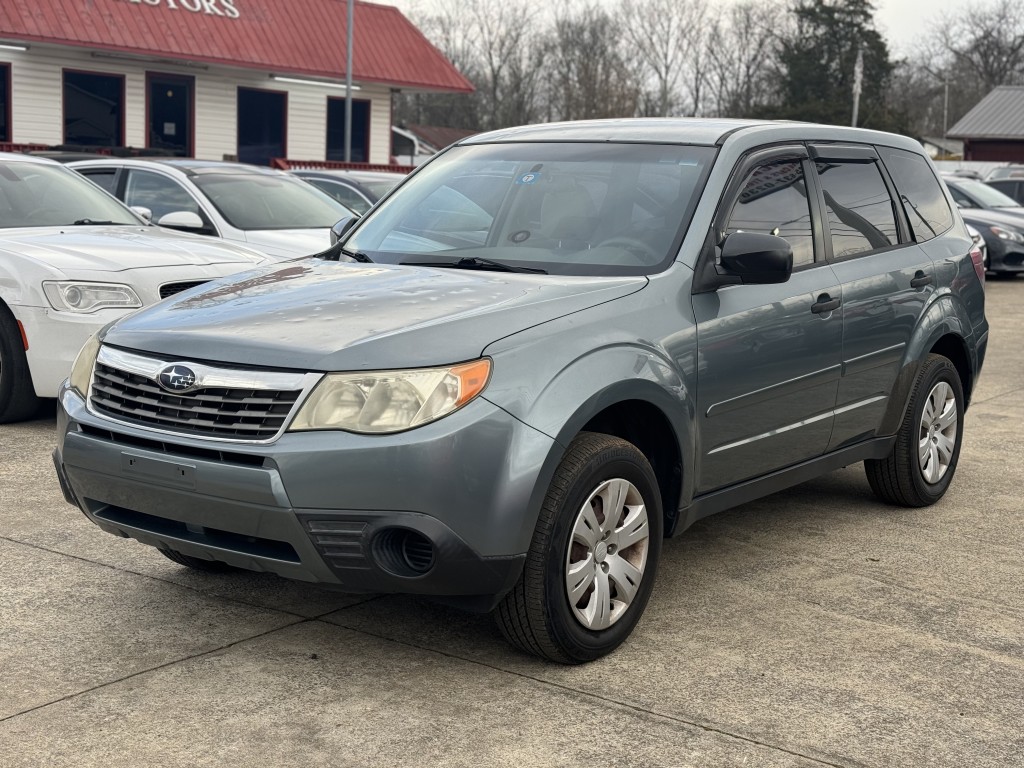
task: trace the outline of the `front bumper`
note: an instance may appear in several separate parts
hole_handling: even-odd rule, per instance
[[[52,398],[57,396],[62,381],[68,377],[77,354],[90,337],[110,322],[119,318],[132,310],[110,309],[82,315],[39,307],[14,306],[15,318],[22,322],[29,345],[26,354],[35,392],[40,397]]]
[[[78,393],[64,388],[58,418],[59,443],[53,458],[67,498],[105,531],[196,557],[217,560],[250,570],[272,572],[288,578],[329,584],[351,592],[396,592],[480,598],[470,603],[487,610],[519,577],[536,520],[538,474],[554,442],[481,398],[446,418],[403,434],[371,437],[337,432],[287,433],[272,445],[257,446],[208,441],[118,425],[89,413]],[[428,543],[433,565],[422,571],[409,568],[404,558],[406,542]]]

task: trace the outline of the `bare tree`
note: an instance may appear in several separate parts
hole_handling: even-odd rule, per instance
[[[703,83],[703,39],[708,8],[706,0],[623,0],[618,13],[618,23],[630,46],[630,52],[653,81],[654,91],[645,110],[646,114],[668,116],[683,111],[697,112]],[[690,92],[690,104],[683,104],[682,88],[685,82]]]
[[[546,78],[550,84],[548,118],[571,120],[635,115],[638,109],[640,86],[636,72],[623,56],[619,23],[598,5],[588,5],[578,8],[566,4],[557,16],[549,40],[549,65]]]
[[[941,53],[938,61],[962,70],[972,76],[983,95],[998,85],[1019,84],[1024,78],[1024,3],[1019,0],[996,0],[990,3],[969,5],[957,13],[945,15],[933,28],[934,44]]]
[[[418,25],[442,52],[475,85],[476,91],[473,95],[425,94],[405,98],[395,103],[399,120],[482,130],[537,121],[541,116],[542,103],[540,83],[546,48],[536,12],[523,0],[445,0],[436,4],[434,14],[417,19]]]
[[[712,105],[711,112],[719,116],[748,117],[777,98],[777,85],[779,78],[777,58],[780,29],[787,27],[789,22],[786,10],[779,3],[762,0],[744,0],[733,5],[725,12],[711,21],[707,42],[708,74],[707,78]]]

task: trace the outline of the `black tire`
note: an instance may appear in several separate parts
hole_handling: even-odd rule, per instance
[[[521,578],[494,611],[498,626],[508,641],[519,649],[559,663],[576,664],[590,661],[610,653],[628,637],[639,620],[653,589],[663,536],[663,512],[657,480],[647,459],[635,446],[621,439],[602,434],[581,433],[571,443],[556,472],[544,501]],[[575,617],[566,588],[566,571],[574,525],[583,507],[604,482],[617,479],[627,480],[641,496],[647,515],[646,563],[634,595],[610,626],[597,630],[586,627]],[[606,546],[601,558],[594,557],[595,567],[608,571],[604,557],[612,558],[614,550]],[[612,580],[611,594],[621,598]]]
[[[174,550],[166,549],[158,549],[163,555],[174,562],[194,570],[209,573],[223,573],[238,570],[236,567],[220,561],[202,559],[186,555]]]
[[[7,307],[0,304],[0,423],[10,423],[25,420],[34,415],[38,409],[41,400],[35,394],[30,374],[21,333],[17,323]]]
[[[964,394],[958,372],[950,360],[940,355],[930,354],[925,361],[911,392],[903,421],[897,433],[897,439],[889,456],[880,460],[868,460],[864,462],[867,479],[874,493],[882,500],[895,505],[909,507],[921,507],[933,504],[943,497],[954,476],[962,443],[964,408]],[[928,483],[918,457],[918,447],[921,436],[922,419],[929,395],[938,384],[943,382],[949,386],[955,399],[957,426],[953,449],[948,467],[936,483]]]

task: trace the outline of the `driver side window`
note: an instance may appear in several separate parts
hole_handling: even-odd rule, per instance
[[[786,160],[758,166],[748,174],[727,223],[725,233],[746,232],[775,235],[786,239],[793,248],[793,269],[814,263],[813,230],[810,215],[810,209],[802,162],[798,160]]]

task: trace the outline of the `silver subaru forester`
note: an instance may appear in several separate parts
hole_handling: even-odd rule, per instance
[[[863,130],[793,123],[637,119],[533,126],[474,136],[436,156],[358,221],[338,222],[336,245],[324,253],[204,285],[113,324],[88,342],[62,390],[55,462],[66,497],[104,530],[154,546],[180,564],[202,570],[246,568],[356,591],[421,593],[496,614],[501,631],[516,647],[565,664],[592,660],[617,648],[638,623],[654,585],[661,544],[702,517],[862,460],[872,489],[886,502],[915,507],[941,499],[956,472],[964,417],[987,347],[982,258],[919,144],[906,138]]]

